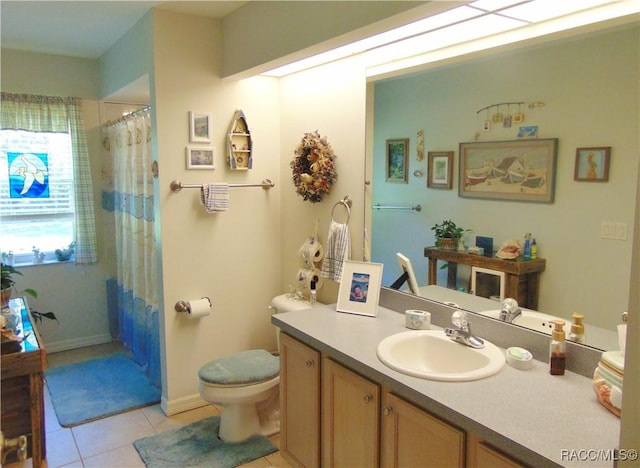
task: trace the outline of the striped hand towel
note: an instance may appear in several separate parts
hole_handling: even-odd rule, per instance
[[[351,259],[351,251],[350,232],[348,224],[344,224],[338,223],[332,220],[330,225],[325,256],[322,266],[321,276],[340,282],[343,269],[344,261]]]
[[[209,213],[213,213],[221,211],[225,211],[229,210],[230,205],[229,188],[229,184],[225,183],[211,183],[209,184],[203,184],[201,191],[201,203],[205,206],[205,210]]]

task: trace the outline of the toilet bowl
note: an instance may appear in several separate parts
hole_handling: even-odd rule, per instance
[[[263,349],[256,349],[240,352],[209,362],[199,369],[199,393],[205,401],[221,406],[219,438],[226,442],[240,442],[256,434],[268,436],[279,432],[279,357]],[[308,301],[293,299],[286,295],[274,297],[270,308],[273,313],[292,312],[313,307]],[[279,346],[279,328],[276,332]]]

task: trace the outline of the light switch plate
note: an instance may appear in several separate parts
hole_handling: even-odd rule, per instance
[[[608,221],[603,221],[601,225],[601,238],[606,239],[623,240],[627,240],[627,223],[616,222]]]

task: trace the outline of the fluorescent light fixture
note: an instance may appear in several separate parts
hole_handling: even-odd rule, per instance
[[[433,30],[478,16],[484,13],[477,10],[463,6],[393,29],[322,53],[264,72],[263,75],[279,77],[356,54],[387,44],[391,43],[429,31]]]
[[[380,34],[379,34],[261,73],[267,76],[280,77],[357,54],[363,54],[368,67],[367,76],[372,76],[400,69],[400,62],[417,64],[416,56],[434,54],[437,50],[487,38],[496,37],[513,30],[526,29],[546,21],[567,21],[565,28],[575,27],[574,16],[587,16],[592,19],[575,19],[582,25],[609,19],[623,14],[614,12],[620,10],[638,9],[636,0],[477,0],[465,6],[461,6]]]
[[[524,26],[528,23],[497,15],[486,15],[471,20],[431,32],[372,50],[366,53],[365,63],[374,64],[397,60],[473,40],[490,35],[496,34]]]
[[[530,22],[538,22],[574,13],[603,5],[608,3],[612,3],[613,0],[564,0],[560,1],[554,0],[536,0],[534,1],[502,10],[500,14]]]

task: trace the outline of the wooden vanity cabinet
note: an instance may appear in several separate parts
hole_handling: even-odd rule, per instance
[[[412,466],[433,467],[463,467],[465,460],[465,433],[409,403],[389,392],[384,392],[382,406],[381,462],[379,466],[386,467]]]
[[[321,430],[322,467],[357,467],[362,468],[378,466],[380,389],[378,385],[351,371],[327,357],[322,358],[322,395]]]
[[[488,444],[474,433],[469,433],[467,440],[467,468],[522,468],[525,466]]]
[[[283,333],[280,333],[280,408],[281,416],[280,450],[283,457],[294,466],[316,467],[320,465],[320,353],[315,350]]]

